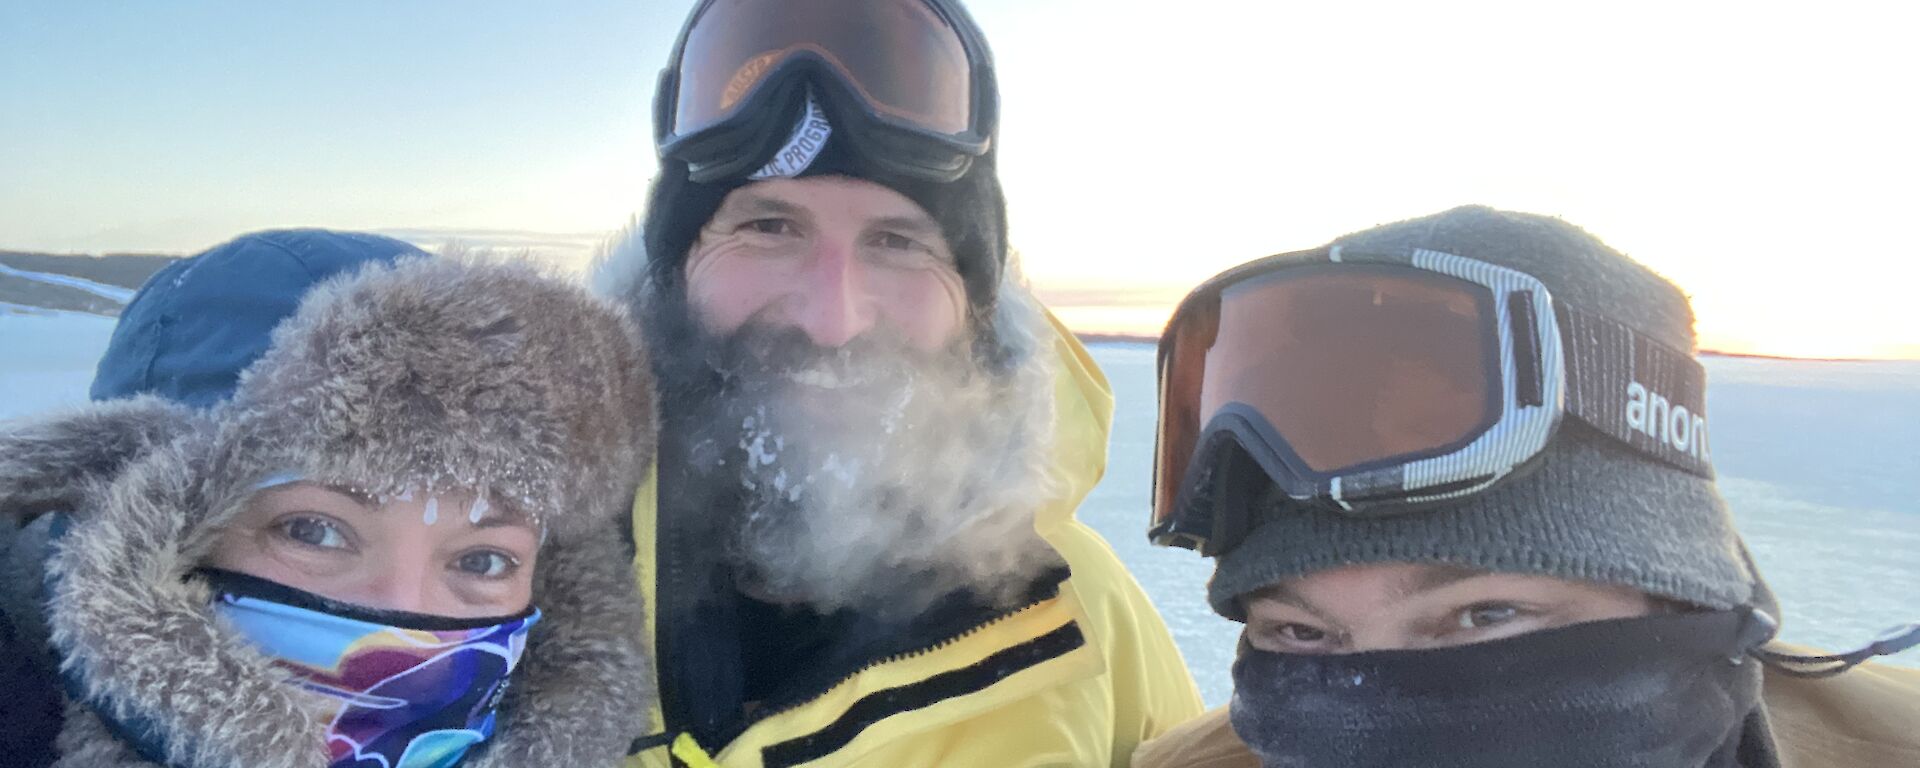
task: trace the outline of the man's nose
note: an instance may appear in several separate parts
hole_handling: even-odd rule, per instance
[[[857,246],[850,242],[822,242],[814,251],[798,287],[799,295],[795,299],[797,307],[792,319],[809,337],[814,344],[826,348],[837,348],[871,330],[877,319],[877,310],[868,283],[867,269],[860,259]]]

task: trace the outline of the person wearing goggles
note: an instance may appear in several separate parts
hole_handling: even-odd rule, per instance
[[[1208,599],[1217,612],[1244,625],[1230,704],[1141,747],[1135,766],[1501,767],[1777,768],[1802,765],[1909,766],[1920,760],[1920,672],[1861,662],[1920,644],[1920,622],[1894,630],[1854,653],[1820,656],[1772,643],[1781,609],[1752,563],[1714,483],[1703,370],[1695,359],[1692,310],[1680,289],[1575,227],[1553,218],[1468,207],[1347,235],[1322,248],[1260,259],[1210,279],[1181,302],[1161,339],[1153,540],[1215,558]]]
[[[1199,696],[1166,627],[1105,542],[1072,516],[1102,470],[1112,394],[1082,347],[1041,308],[1008,260],[1005,204],[996,170],[995,70],[981,34],[961,5],[949,0],[708,0],[696,4],[660,77],[654,119],[660,167],[640,227],[616,237],[595,272],[602,290],[632,305],[650,339],[661,390],[661,440],[655,481],[639,489],[632,520],[637,574],[648,606],[661,706],[647,711],[651,734],[634,742],[630,766],[1124,765],[1136,743],[1200,713]]]

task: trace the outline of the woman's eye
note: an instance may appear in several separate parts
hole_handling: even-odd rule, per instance
[[[1462,629],[1476,629],[1492,627],[1511,621],[1520,614],[1520,609],[1510,604],[1500,603],[1485,603],[1472,606],[1460,612],[1458,616],[1458,626]]]
[[[468,574],[488,578],[496,578],[503,577],[517,567],[519,563],[515,558],[497,551],[483,550],[463,554],[454,563],[455,569]]]
[[[299,517],[283,522],[280,526],[280,532],[288,539],[313,547],[327,549],[348,549],[347,539],[338,526],[326,520],[310,517]]]
[[[775,235],[792,234],[796,229],[790,220],[775,218],[768,218],[749,221],[744,224],[742,228],[762,234]]]

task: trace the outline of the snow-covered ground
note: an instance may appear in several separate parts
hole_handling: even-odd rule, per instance
[[[1709,359],[1716,459],[1722,487],[1756,556],[1784,606],[1786,639],[1833,649],[1851,649],[1888,626],[1920,619],[1920,362],[1836,363]],[[1118,403],[1108,472],[1079,515],[1109,539],[1163,613],[1210,704],[1224,703],[1230,690],[1228,674],[1238,626],[1212,615],[1203,598],[1209,563],[1187,551],[1156,549],[1145,542],[1155,401],[1152,346],[1138,344],[1101,344],[1093,352],[1112,382]],[[110,336],[114,319],[91,315],[0,306],[0,420],[84,402],[95,364]],[[1896,662],[1920,667],[1920,652],[1909,651]]]
[[[0,305],[0,420],[85,402],[97,361],[110,338],[116,319],[91,314]]]

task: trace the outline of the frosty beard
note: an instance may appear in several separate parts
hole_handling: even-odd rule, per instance
[[[741,503],[728,530],[727,556],[741,591],[767,602],[807,605],[823,613],[845,608],[901,616],[917,613],[942,596],[964,588],[988,603],[1003,603],[1022,590],[1049,552],[1033,530],[1033,514],[1052,492],[1047,473],[1032,466],[1036,449],[1053,425],[1016,404],[1051,392],[1019,392],[1021,378],[994,375],[975,360],[967,341],[934,352],[916,350],[895,337],[873,333],[834,350],[817,347],[801,332],[748,326],[725,340],[703,339],[708,364],[723,383],[695,440],[732,448],[722,471],[739,482]]]

